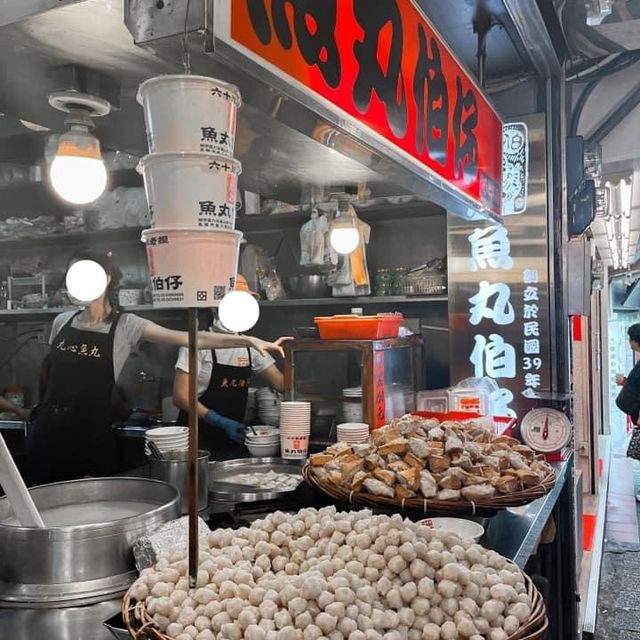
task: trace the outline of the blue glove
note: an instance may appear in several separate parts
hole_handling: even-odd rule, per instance
[[[222,429],[233,442],[243,444],[245,439],[245,425],[241,423],[223,416],[211,409],[204,415],[204,421],[211,426]]]

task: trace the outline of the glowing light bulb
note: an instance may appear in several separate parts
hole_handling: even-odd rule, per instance
[[[88,303],[97,299],[103,294],[107,287],[108,283],[108,278],[103,266],[92,260],[79,260],[70,267],[66,275],[66,287],[69,294],[71,296],[80,303]]]
[[[330,235],[330,241],[331,245],[336,252],[344,255],[352,253],[358,246],[360,239],[358,230],[353,227],[343,227],[337,226],[332,229]]]
[[[107,172],[100,151],[98,139],[86,130],[73,130],[60,136],[57,152],[50,167],[49,176],[54,191],[63,199],[73,204],[85,204],[95,201],[104,191],[107,184]]]
[[[218,312],[219,319],[223,326],[230,331],[237,333],[245,332],[254,327],[258,320],[260,315],[260,310],[259,305],[253,296],[244,291],[234,291],[227,294],[221,301],[219,305]]]

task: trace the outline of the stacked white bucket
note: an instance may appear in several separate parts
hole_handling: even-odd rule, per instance
[[[237,184],[242,165],[233,158],[237,111],[241,103],[240,93],[236,87],[212,78],[187,75],[168,75],[153,78],[143,82],[138,91],[138,102],[143,106],[150,153],[141,160],[138,170],[142,173],[151,217],[151,229],[143,231],[142,239],[146,246],[154,306],[179,308],[194,307],[215,307],[226,294],[234,289],[242,233],[235,230]]]

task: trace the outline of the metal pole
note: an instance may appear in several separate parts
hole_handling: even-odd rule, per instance
[[[188,515],[189,531],[189,582],[191,589],[196,587],[198,564],[198,526],[197,497],[198,493],[197,462],[198,438],[197,389],[197,334],[198,324],[196,308],[188,308],[189,361],[189,375],[188,379],[189,395],[189,449],[188,453],[189,463],[189,511]]]

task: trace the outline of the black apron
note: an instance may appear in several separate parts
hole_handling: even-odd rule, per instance
[[[210,381],[206,390],[199,398],[199,402],[223,416],[244,424],[250,382],[252,370],[252,361],[250,349],[247,349],[249,366],[235,366],[218,364],[215,349],[212,349],[213,364]],[[232,441],[222,429],[210,425],[200,420],[199,425],[199,448],[209,451],[213,460],[228,460],[247,457],[249,453],[244,445]],[[180,411],[178,418],[178,425],[188,425],[188,412]]]
[[[112,392],[115,385],[113,355],[114,335],[120,315],[115,315],[108,334],[74,328],[72,323],[78,311],[60,331],[52,343],[49,357],[46,384],[42,403],[34,410],[27,437],[28,471],[30,484],[40,484],[80,478],[87,476],[108,476],[118,472],[118,463],[116,434],[112,427]]]

